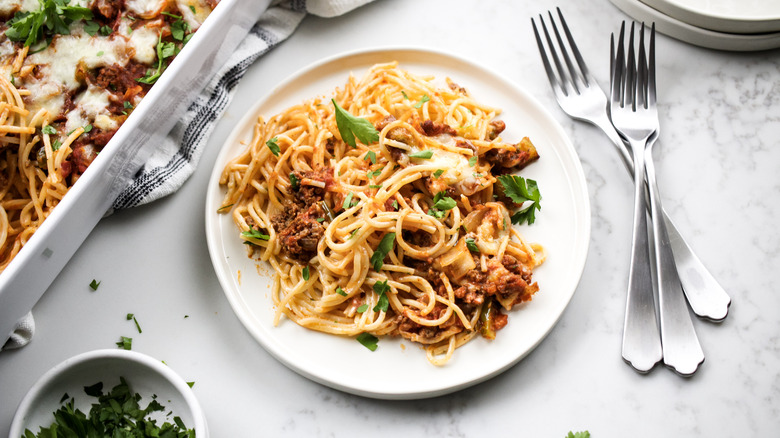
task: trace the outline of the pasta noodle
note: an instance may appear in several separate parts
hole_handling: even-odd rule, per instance
[[[337,89],[331,100],[316,97],[256,123],[251,142],[224,169],[219,183],[227,189],[220,213],[230,213],[251,256],[269,263],[275,271],[272,294],[276,310],[275,325],[285,317],[306,328],[344,336],[399,336],[424,345],[430,362],[444,365],[458,348],[479,334],[491,339],[507,322],[506,310],[531,299],[538,289],[531,271],[545,260],[542,246],[526,242],[511,223],[535,209],[516,199],[506,185],[524,184],[538,195],[536,184],[510,174],[539,158],[529,139],[510,145],[500,138],[505,123],[495,119],[500,111],[475,101],[466,90],[455,83],[409,73],[393,63],[375,65],[360,79],[350,76],[343,89]]]

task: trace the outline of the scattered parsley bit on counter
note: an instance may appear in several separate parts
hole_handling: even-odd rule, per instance
[[[195,382],[193,381],[191,382],[186,382],[189,387],[192,388],[194,386]]]
[[[372,351],[376,351],[378,344],[378,338],[370,333],[362,333],[356,337],[357,341],[367,348]]]
[[[98,288],[101,282],[97,281],[94,279],[93,279],[89,286],[93,291],[96,291]]]
[[[40,427],[37,435],[27,428],[22,438],[79,437],[148,437],[171,438],[195,438],[195,432],[185,426],[180,417],[174,415],[172,422],[166,421],[158,427],[157,420],[148,417],[154,412],[165,412],[165,407],[158,402],[155,396],[143,410],[139,404],[141,395],[133,392],[125,379],[120,376],[120,383],[105,395],[102,390],[104,384],[100,382],[83,388],[88,396],[97,398],[98,402],[92,404],[88,416],[74,407],[76,400],[65,395],[59,403],[67,402],[52,414],[56,420],[48,427]],[[164,417],[169,417],[173,413],[169,411]]]
[[[590,438],[590,433],[587,431],[583,431],[574,433],[570,431],[569,431],[568,435],[564,438]]]
[[[121,336],[120,341],[116,342],[117,346],[126,350],[131,350],[132,348],[132,338]]]
[[[135,314],[129,313],[128,313],[126,317],[127,321],[132,320],[135,324],[139,334],[142,333],[141,327],[140,326],[137,320],[134,315]]]

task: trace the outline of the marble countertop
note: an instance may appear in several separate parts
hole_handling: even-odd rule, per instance
[[[682,378],[661,365],[641,376],[621,360],[620,349],[630,244],[632,188],[620,161],[603,134],[594,127],[570,119],[557,107],[542,67],[531,28],[530,17],[557,6],[554,2],[522,0],[508,2],[380,0],[339,18],[306,18],[294,35],[250,68],[227,112],[217,126],[196,172],[179,192],[154,203],[104,218],[34,308],[37,330],[34,340],[23,349],[0,353],[0,436],[5,436],[18,403],[33,383],[48,369],[70,356],[94,349],[113,348],[120,335],[134,334],[133,349],[165,361],[187,381],[195,381],[194,391],[205,409],[212,437],[277,436],[478,436],[492,430],[507,436],[564,437],[568,431],[589,430],[594,438],[633,436],[775,436],[780,422],[780,298],[773,281],[780,264],[780,61],[780,52],[732,53],[700,48],[660,35],[657,41],[661,133],[655,161],[665,208],[702,261],[733,299],[729,317],[721,324],[693,320],[707,359],[693,378]],[[485,382],[446,396],[412,401],[382,401],[342,393],[301,377],[270,356],[239,323],[221,290],[208,255],[204,233],[204,195],[214,159],[224,139],[252,103],[293,72],[321,58],[350,50],[392,45],[434,47],[468,58],[519,83],[557,118],[576,147],[586,175],[591,204],[592,230],[588,259],[577,291],[557,325],[543,342],[517,365]],[[608,82],[609,35],[628,17],[606,0],[585,0],[561,5],[586,60],[604,88]],[[124,316],[135,312],[144,328],[138,335]],[[88,289],[93,278],[102,281],[98,292]],[[138,251],[143,244],[154,251]]]

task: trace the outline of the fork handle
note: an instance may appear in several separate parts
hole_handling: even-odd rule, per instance
[[[681,235],[667,213],[661,207],[661,216],[663,217],[670,240],[679,277],[686,297],[694,313],[700,317],[715,322],[721,322],[727,317],[731,300],[726,292],[706,268]],[[590,121],[604,132],[611,141],[619,154],[628,172],[633,175],[633,161],[625,144],[606,115]]]
[[[653,292],[653,288],[647,224],[647,212],[645,192],[643,181],[644,165],[641,151],[644,147],[644,142],[635,146],[641,149],[635,151],[637,166],[635,167],[636,179],[639,183],[635,184],[632,241],[629,277],[624,325],[622,351],[623,359],[639,372],[645,373],[650,371],[662,358],[662,351],[661,340],[659,336]]]
[[[661,334],[664,363],[680,375],[689,376],[696,372],[699,366],[704,360],[704,355],[695,332],[681,286],[678,271],[664,220],[660,220],[653,221],[654,256],[656,281],[658,292]],[[658,218],[661,203],[655,173],[654,164],[651,157],[646,157],[645,163],[646,175],[649,191],[651,214]],[[648,147],[646,154],[651,154],[651,148]]]

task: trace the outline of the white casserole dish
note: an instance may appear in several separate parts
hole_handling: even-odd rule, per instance
[[[271,0],[222,0],[181,52],[171,63],[139,105],[131,114],[102,151],[32,237],[0,275],[0,348],[13,331],[18,320],[30,311],[97,223],[107,212],[115,198],[141,167],[195,97],[235,49],[269,4]]]

